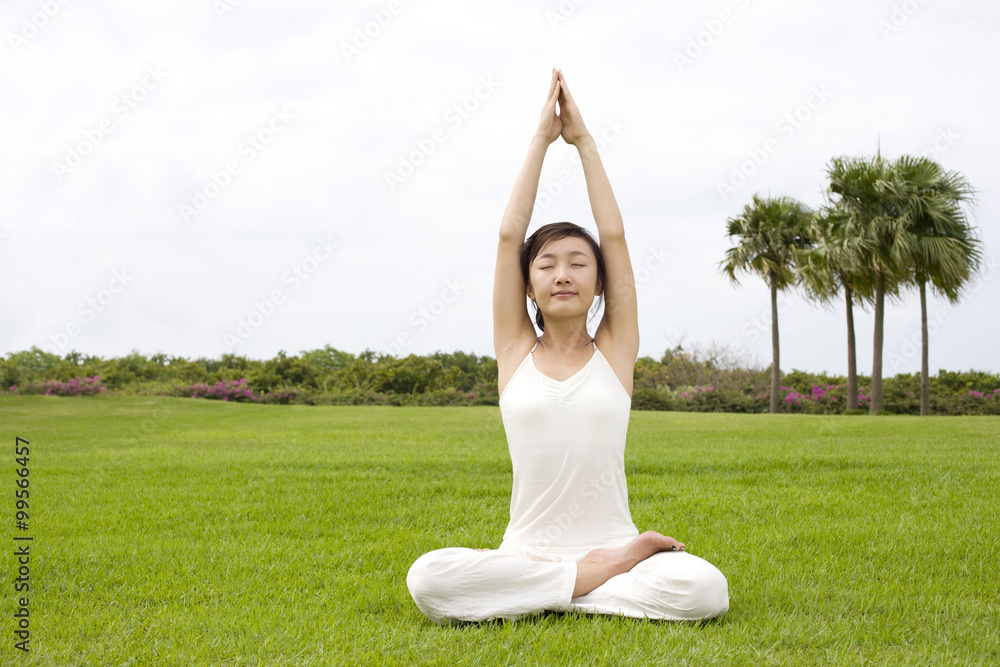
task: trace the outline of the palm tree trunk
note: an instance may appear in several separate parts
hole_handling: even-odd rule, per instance
[[[848,375],[846,405],[846,410],[856,410],[858,407],[858,393],[856,363],[856,349],[853,310],[852,290],[845,284],[847,323],[848,369]]]
[[[882,365],[883,343],[884,306],[885,296],[885,277],[879,273],[876,277],[876,291],[874,320],[873,366],[871,382],[871,392],[870,415],[877,415],[882,409]]]
[[[929,416],[929,359],[928,355],[929,343],[927,319],[926,292],[926,281],[920,279],[919,284],[921,311],[922,350],[921,369],[921,381],[920,416]]]
[[[773,276],[770,281],[771,293],[772,323],[772,357],[771,380],[770,413],[779,413],[780,383],[779,342],[778,322],[777,287],[777,280]]]

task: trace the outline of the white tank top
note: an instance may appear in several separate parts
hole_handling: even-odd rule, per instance
[[[551,560],[576,560],[592,549],[639,534],[630,516],[624,466],[624,453],[631,399],[595,342],[593,356],[581,370],[563,382],[542,374],[534,365],[532,349],[512,376],[499,401],[513,467],[510,519],[500,549],[516,551]]]

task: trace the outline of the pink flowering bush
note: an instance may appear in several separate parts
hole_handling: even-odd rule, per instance
[[[668,387],[653,388],[645,387],[633,387],[632,408],[638,410],[666,410],[692,412],[736,412],[749,413],[761,411],[759,401],[741,391],[732,389],[721,389],[715,385],[700,385],[696,386],[683,386],[673,390]]]
[[[175,388],[175,395],[184,397],[213,399],[226,401],[253,402],[259,400],[260,396],[254,393],[245,377],[238,380],[221,380],[210,386],[203,383],[195,383],[188,386]]]
[[[692,404],[688,409],[696,411],[699,409],[697,405],[699,402],[703,406],[707,405],[715,390],[715,385],[710,385],[706,386],[695,386],[678,388],[677,394],[681,401],[686,401]]]
[[[238,380],[221,380],[212,385],[201,383],[194,383],[187,386],[175,387],[173,395],[177,396],[241,402],[256,402],[272,404],[315,404],[315,400],[310,393],[296,387],[284,387],[266,392],[255,392],[245,377]]]
[[[971,397],[980,399],[989,400],[1000,400],[1000,389],[997,389],[992,392],[981,392],[976,390],[972,390],[968,391],[967,395]]]
[[[782,386],[781,391],[783,395],[782,400],[786,412],[813,414],[838,414],[846,410],[863,410],[868,408],[871,400],[868,387],[858,387],[857,406],[847,406],[846,385],[825,384],[813,384],[808,391],[799,391],[792,387]]]
[[[47,381],[42,383],[41,387],[45,395],[72,396],[96,395],[105,393],[106,388],[99,376],[95,376],[86,378],[75,377],[67,382],[63,382],[56,380]]]
[[[979,390],[971,390],[955,395],[948,400],[941,400],[932,395],[931,400],[932,412],[937,414],[960,415],[1000,415],[1000,388],[991,391]]]

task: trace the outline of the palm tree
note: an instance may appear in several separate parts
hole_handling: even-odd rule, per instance
[[[858,408],[858,394],[855,333],[853,310],[855,302],[862,304],[872,301],[873,286],[863,264],[863,259],[868,250],[868,240],[862,235],[847,234],[849,215],[842,209],[836,206],[828,206],[818,212],[809,235],[815,241],[816,246],[803,252],[797,259],[798,277],[805,290],[807,298],[829,306],[843,288],[846,305],[848,362],[848,375],[846,407],[850,411]]]
[[[921,370],[921,415],[929,415],[929,379],[926,286],[929,281],[934,291],[953,303],[957,302],[963,287],[979,268],[981,257],[979,244],[962,208],[963,203],[973,203],[974,190],[959,172],[946,171],[934,161],[924,157],[903,156],[894,165],[895,177],[891,193],[907,216],[904,245],[911,272],[910,282],[917,286],[920,294],[922,343]]]
[[[739,237],[739,244],[726,251],[726,258],[719,266],[735,284],[739,284],[737,273],[744,272],[758,275],[764,278],[771,290],[772,335],[772,352],[770,413],[778,413],[780,388],[780,366],[777,293],[793,285],[795,278],[795,260],[798,253],[813,244],[807,235],[808,226],[813,214],[807,206],[791,198],[783,197],[762,199],[754,195],[752,203],[745,206],[741,214],[727,221],[728,238]]]
[[[863,249],[861,271],[865,282],[872,284],[874,307],[874,327],[873,360],[870,414],[881,413],[883,401],[882,370],[885,296],[898,297],[900,284],[908,278],[906,263],[908,255],[904,233],[906,225],[905,215],[897,206],[897,199],[892,196],[894,173],[893,165],[878,155],[872,158],[833,158],[827,169],[830,180],[829,192],[840,197],[834,203],[846,214],[845,235],[865,240],[860,245]]]

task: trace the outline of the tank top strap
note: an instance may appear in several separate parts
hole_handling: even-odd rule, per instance
[[[598,349],[596,345],[596,339],[593,339],[592,341],[593,345],[593,349],[596,351]]]

